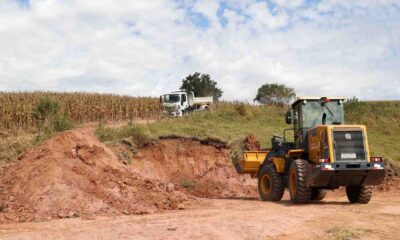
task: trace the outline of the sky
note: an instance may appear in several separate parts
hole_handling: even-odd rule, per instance
[[[228,1],[208,0],[41,0],[0,0],[0,91],[77,91],[109,93],[137,96],[157,96],[178,89],[186,76],[195,72],[210,74],[224,92],[222,99],[229,100],[253,101],[259,87],[266,83],[279,83],[294,88],[298,95],[356,97],[363,100],[400,100],[400,0],[394,0],[232,0]]]

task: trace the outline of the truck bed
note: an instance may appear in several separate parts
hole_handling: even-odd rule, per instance
[[[194,97],[193,102],[193,104],[211,104],[213,101],[213,96],[209,96],[211,97]]]

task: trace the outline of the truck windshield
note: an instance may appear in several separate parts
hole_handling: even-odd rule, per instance
[[[178,94],[167,94],[163,96],[163,103],[173,103],[180,102],[180,95]]]
[[[328,102],[322,107],[320,101],[308,101],[303,107],[303,127],[310,128],[319,125],[323,124],[322,120],[325,115],[327,121],[324,123],[328,125],[333,124],[344,124],[344,118],[343,103],[338,104],[340,103],[337,101]]]

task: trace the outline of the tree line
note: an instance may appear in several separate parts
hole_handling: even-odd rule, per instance
[[[260,86],[254,99],[254,101],[261,104],[276,105],[289,105],[291,101],[295,99],[296,95],[295,90],[283,84],[271,83],[266,83]],[[203,74],[196,72],[193,74],[191,74],[182,80],[182,84],[180,90],[192,91],[196,97],[200,97],[213,96],[215,101],[222,97],[223,91],[217,86],[217,82],[212,79],[209,74]]]

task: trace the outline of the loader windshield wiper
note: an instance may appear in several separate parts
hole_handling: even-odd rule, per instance
[[[334,114],[333,113],[327,105],[324,105],[324,107],[328,110],[330,114],[334,117]]]

